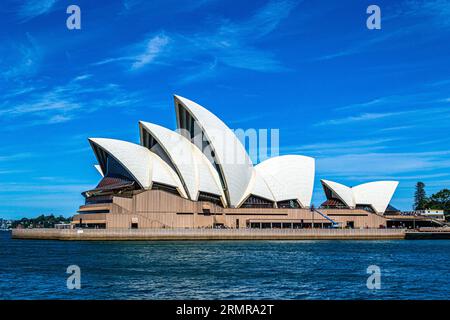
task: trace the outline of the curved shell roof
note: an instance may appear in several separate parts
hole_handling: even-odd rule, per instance
[[[254,170],[253,176],[250,182],[249,187],[246,193],[247,196],[241,200],[241,202],[239,206],[251,195],[257,196],[271,201],[275,203],[276,200],[273,194],[265,180],[261,174],[256,170]]]
[[[277,202],[280,201],[297,199],[302,207],[310,207],[313,190],[315,170],[315,161],[313,158],[299,155],[287,155],[285,156],[274,157],[262,162],[255,167],[256,171],[260,174],[267,184]]]
[[[200,191],[218,195],[222,197],[222,201],[226,203],[226,200],[220,184],[220,178],[210,162],[202,152],[186,138],[176,132],[155,124],[140,121],[141,135],[144,130],[154,138],[159,144],[158,148],[162,148],[166,156],[162,159],[168,157],[171,164],[177,172],[191,200],[197,200]],[[153,151],[158,154],[159,150]]]
[[[383,214],[386,210],[399,183],[398,181],[376,181],[362,184],[352,188],[356,205],[357,204],[371,204],[375,211]]]
[[[99,148],[115,159],[129,172],[140,186],[145,189],[150,189],[154,181],[155,182],[168,185],[177,188],[180,193],[183,197],[187,197],[180,180],[177,175],[163,160],[146,148],[136,144],[120,140],[100,138],[90,138],[89,141],[93,147],[95,153],[98,159],[97,148]],[[106,168],[102,168],[102,172],[106,172]]]
[[[349,207],[351,208],[355,207],[355,202],[353,196],[352,188],[346,186],[342,184],[336,182],[325,180],[321,180],[322,185],[326,187],[334,193],[334,196],[338,197],[341,201]]]
[[[384,213],[386,210],[399,183],[398,181],[378,181],[361,184],[351,188],[338,183],[326,180],[321,180],[322,184],[330,189],[333,193],[347,205],[353,209],[356,205],[371,205],[374,210],[378,213]]]
[[[240,202],[248,196],[247,192],[249,184],[253,175],[253,165],[245,149],[234,133],[217,117],[205,108],[190,100],[179,96],[175,96],[175,101],[177,116],[177,127],[182,130],[181,134],[188,137],[192,141],[201,149],[212,163],[215,164],[223,185],[224,190],[229,204],[232,208],[238,206]],[[197,128],[203,135],[209,145],[205,152],[205,144],[202,137],[197,137],[197,132],[191,130],[191,128]],[[185,119],[189,118],[182,112],[187,111],[193,121]]]

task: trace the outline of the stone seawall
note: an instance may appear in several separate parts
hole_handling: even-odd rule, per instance
[[[281,240],[362,240],[405,239],[405,230],[399,229],[290,229],[280,230],[266,229],[86,229],[82,230],[70,229],[63,230],[53,229],[14,229],[12,232],[12,239],[58,240],[103,240],[110,241],[133,240],[149,240],[153,241],[172,240]]]

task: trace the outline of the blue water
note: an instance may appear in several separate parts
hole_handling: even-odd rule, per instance
[[[255,242],[244,241],[232,242],[216,241],[210,242],[75,242],[11,240],[8,232],[0,232],[0,299],[7,299],[450,299],[450,240],[421,241],[267,241]],[[68,290],[66,284],[66,268],[70,265],[78,265],[81,269],[81,290]],[[367,276],[366,270],[369,265],[378,265],[381,269],[381,290],[369,290],[366,285]]]

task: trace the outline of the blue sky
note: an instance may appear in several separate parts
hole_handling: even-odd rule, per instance
[[[281,154],[301,154],[316,158],[316,181],[313,202],[318,206],[324,198],[319,179],[324,178],[351,185],[378,179],[397,179],[401,182],[392,202],[398,208],[410,210],[415,181],[424,181],[429,194],[450,185],[450,1],[386,1],[225,1],[213,0],[117,1],[7,0],[0,3],[0,142],[0,217],[13,218],[51,213],[72,216],[83,201],[80,193],[95,186],[100,178],[93,167],[95,160],[87,141],[87,137],[109,137],[138,142],[138,120],[144,120],[175,129],[175,118],[172,95],[176,93],[194,100],[207,107],[233,128],[279,128]],[[366,29],[366,7],[371,4],[379,4],[382,14],[382,30]],[[66,7],[72,4],[81,6],[82,30],[67,30],[66,25]]]

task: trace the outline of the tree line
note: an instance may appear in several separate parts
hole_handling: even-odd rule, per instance
[[[422,182],[417,182],[416,185],[414,199],[414,210],[424,210],[429,209],[440,210],[444,210],[446,214],[450,214],[450,189],[443,189],[433,194],[429,197],[427,197],[425,189],[425,184]]]
[[[54,228],[55,224],[64,223],[70,223],[72,218],[66,218],[62,216],[56,217],[52,214],[50,215],[41,215],[36,218],[21,218],[23,219],[13,221],[11,227],[16,228],[20,226],[22,228]]]

